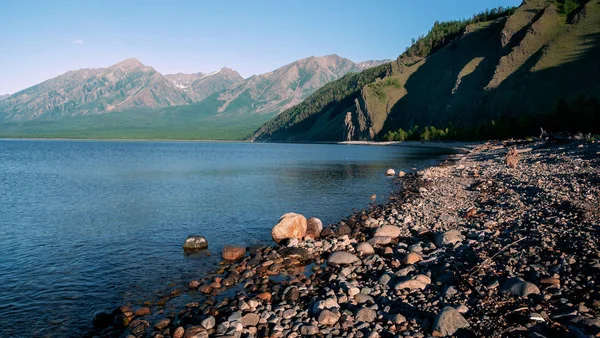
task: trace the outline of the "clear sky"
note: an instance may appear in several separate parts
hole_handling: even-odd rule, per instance
[[[127,58],[134,57],[164,74],[180,72],[210,72],[225,66],[235,69],[244,77],[267,72],[298,59],[335,53],[356,62],[373,59],[394,59],[409,45],[412,38],[426,33],[434,22],[468,17],[484,9],[499,6],[519,5],[521,0],[318,0],[180,0],[89,0],[38,0],[0,0],[0,94],[13,93],[73,69],[106,67]]]

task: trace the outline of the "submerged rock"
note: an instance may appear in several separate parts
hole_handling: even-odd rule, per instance
[[[186,238],[186,239],[183,245],[184,252],[185,251],[194,251],[203,250],[208,248],[208,242],[206,238],[202,236],[196,235],[191,235]]]
[[[294,213],[288,213],[283,215],[280,219],[278,224],[273,227],[272,232],[272,237],[274,241],[278,243],[285,239],[296,238],[301,239],[305,236],[307,229],[307,220],[303,215]]]

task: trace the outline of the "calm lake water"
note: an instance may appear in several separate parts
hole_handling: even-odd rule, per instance
[[[72,141],[0,140],[0,336],[30,336],[77,337],[91,327],[93,313],[129,302],[134,306],[201,276],[216,267],[221,247],[226,244],[242,244],[271,243],[270,230],[282,214],[292,211],[321,218],[325,224],[332,223],[371,203],[370,196],[375,193],[380,204],[394,187],[391,179],[384,176],[386,168],[409,171],[413,168],[431,165],[443,157],[445,150],[391,146],[164,142]],[[210,255],[184,256],[181,245],[188,234],[199,234],[208,238]]]

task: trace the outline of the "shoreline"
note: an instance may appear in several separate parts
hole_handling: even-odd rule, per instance
[[[557,334],[569,333],[569,325],[578,330],[600,330],[600,295],[582,278],[580,282],[589,292],[573,292],[571,285],[579,285],[569,271],[571,265],[590,264],[590,268],[577,267],[590,277],[598,277],[600,270],[598,236],[594,237],[598,211],[589,208],[598,203],[599,182],[576,180],[576,174],[599,178],[599,143],[570,142],[566,145],[547,145],[542,141],[517,141],[469,147],[469,153],[451,156],[441,164],[397,179],[402,186],[386,202],[352,214],[323,232],[321,239],[292,242],[287,246],[252,247],[240,261],[222,261],[218,272],[189,283],[191,302],[175,313],[164,313],[164,305],[179,294],[168,295],[162,305],[135,310],[125,306],[95,318],[96,328],[84,336],[114,336],[127,332],[137,337],[151,333],[169,337],[252,336],[288,337],[301,335],[364,337],[443,334],[460,330],[479,336],[503,336],[511,332]],[[551,263],[565,246],[547,244],[565,239],[579,241],[581,236],[586,244],[595,243],[597,251],[588,250],[582,259],[576,252],[567,254],[569,270],[554,269]],[[561,222],[583,222],[580,229],[561,229],[561,236],[557,236],[555,229],[546,229],[532,207],[543,208],[544,218]],[[555,179],[563,183],[577,181],[577,193],[567,194],[557,206],[539,197],[550,199],[563,187]],[[521,150],[517,168],[509,168],[504,160],[511,146]],[[334,251],[349,254],[348,262],[331,262]],[[583,186],[590,194],[579,194]],[[568,310],[573,314],[557,316]],[[516,258],[505,254],[517,252]]]

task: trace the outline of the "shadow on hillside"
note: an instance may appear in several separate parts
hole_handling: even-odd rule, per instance
[[[558,66],[531,72],[547,51],[544,45],[525,61],[523,65],[505,79],[497,88],[486,91],[485,87],[493,77],[500,59],[508,54],[524,40],[534,23],[542,17],[544,10],[539,10],[529,23],[513,35],[505,47],[501,45],[500,37],[505,21],[498,21],[486,28],[468,34],[432,56],[406,81],[405,88],[408,93],[391,108],[388,119],[379,135],[398,128],[409,129],[414,126],[427,126],[446,127],[450,125],[457,127],[479,125],[501,117],[547,113],[553,110],[559,98],[569,98],[575,95],[598,96],[600,92],[600,83],[597,79],[600,74],[600,34],[591,34],[580,37],[584,42],[579,50]],[[463,68],[476,58],[484,58],[472,71],[463,77],[457,87],[457,80]]]

